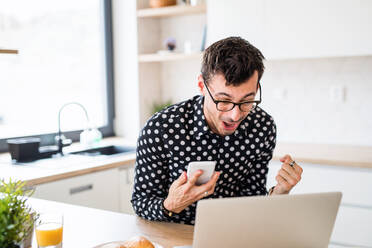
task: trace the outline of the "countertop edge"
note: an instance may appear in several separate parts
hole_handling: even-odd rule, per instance
[[[70,178],[74,177],[88,174],[105,170],[117,168],[128,168],[132,166],[135,162],[135,158],[129,158],[121,161],[112,162],[108,162],[107,164],[96,166],[91,167],[78,170],[61,173],[56,175],[52,175],[44,177],[41,177],[36,179],[26,180],[26,185],[29,186],[33,186],[46,183],[53,182],[59,180]]]

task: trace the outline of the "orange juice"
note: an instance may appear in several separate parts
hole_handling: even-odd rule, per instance
[[[36,227],[36,237],[39,247],[44,247],[49,246],[58,245],[62,242],[63,228],[62,224],[60,223],[44,223]]]

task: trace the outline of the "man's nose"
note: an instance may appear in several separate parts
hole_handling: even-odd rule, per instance
[[[230,112],[230,116],[231,120],[235,122],[240,120],[241,112],[238,105],[235,105],[233,109]]]

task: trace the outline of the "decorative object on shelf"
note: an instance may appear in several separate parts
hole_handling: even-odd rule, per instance
[[[33,228],[35,222],[38,218],[39,215],[31,208],[26,204],[27,198],[33,194],[34,190],[26,189],[25,186],[25,182],[17,181],[13,181],[10,179],[7,183],[3,178],[0,182],[0,191],[1,195],[0,202],[0,247],[15,248],[31,248]]]
[[[154,102],[152,105],[151,110],[152,114],[154,114],[162,110],[167,107],[171,106],[173,104],[171,100],[169,100],[165,102]]]
[[[181,0],[187,5],[189,5],[194,6],[198,4],[198,0]]]
[[[171,37],[167,38],[164,42],[166,49],[170,51],[174,51],[176,47],[176,39],[175,39]]]
[[[150,7],[152,8],[156,8],[169,6],[176,5],[177,1],[175,0],[150,0],[149,3]]]
[[[19,52],[18,50],[12,49],[8,49],[0,48],[0,54],[18,54]]]

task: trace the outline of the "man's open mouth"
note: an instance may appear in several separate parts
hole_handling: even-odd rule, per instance
[[[222,121],[224,129],[227,130],[232,130],[236,129],[236,128],[238,125],[238,123],[231,123],[223,121]]]

